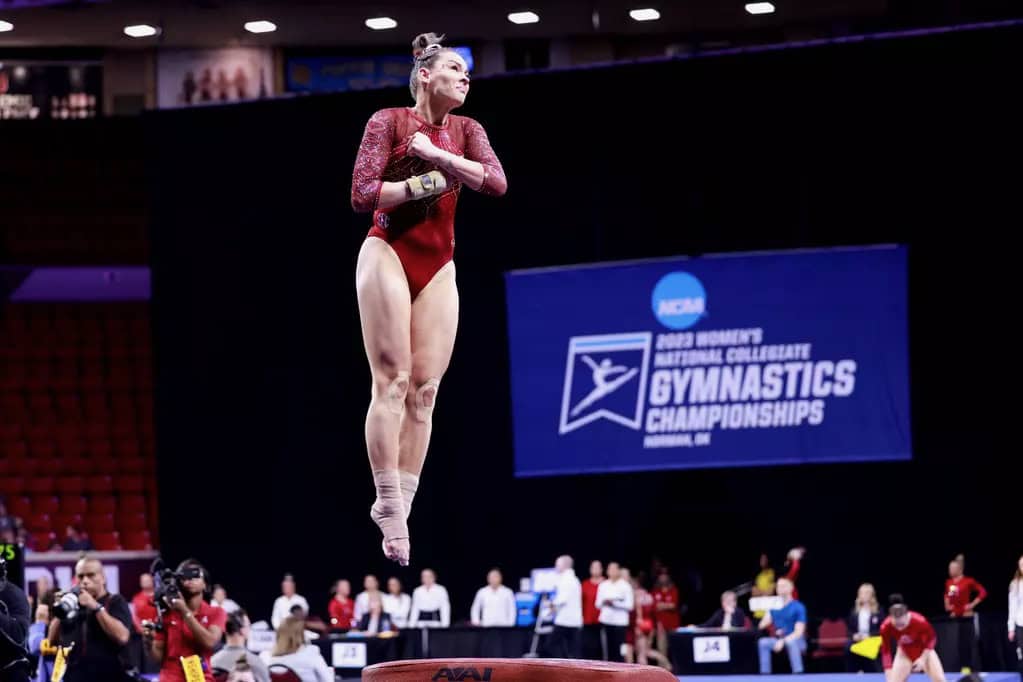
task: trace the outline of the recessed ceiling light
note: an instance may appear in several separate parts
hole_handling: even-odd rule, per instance
[[[531,11],[524,11],[522,12],[516,12],[508,14],[508,20],[513,23],[518,24],[530,24],[539,22],[539,16],[535,13]]]
[[[145,24],[141,24],[137,25],[124,26],[124,33],[133,38],[139,38],[153,36],[159,33],[159,28]]]
[[[0,32],[8,32],[14,30],[14,25],[8,22],[0,20]]]
[[[255,21],[250,21],[245,23],[244,28],[251,33],[266,33],[276,31],[278,27],[273,22],[265,20],[259,20]]]
[[[744,6],[747,12],[754,15],[775,13],[775,6],[770,2],[754,2],[752,3],[748,3]]]
[[[635,9],[630,11],[629,14],[632,19],[636,21],[648,21],[657,20],[660,18],[660,14],[658,10],[651,8],[645,8],[641,9]]]
[[[385,30],[397,27],[397,21],[390,17],[377,17],[373,18],[370,18],[365,21],[365,25],[371,29],[376,30]]]

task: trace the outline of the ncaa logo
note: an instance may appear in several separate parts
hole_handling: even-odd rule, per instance
[[[702,284],[697,278],[687,272],[674,272],[666,275],[660,279],[654,288],[651,301],[653,313],[664,326],[677,330],[687,329],[697,323],[706,313],[706,294]]]

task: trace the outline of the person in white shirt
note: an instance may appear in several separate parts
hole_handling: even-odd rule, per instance
[[[1016,645],[1017,659],[1020,663],[1020,667],[1023,668],[1023,555],[1018,560],[1017,569],[1009,587],[1008,608],[1009,612],[1008,623],[1008,639]]]
[[[277,629],[275,645],[266,661],[271,674],[279,671],[274,666],[283,666],[295,672],[302,682],[334,682],[336,678],[334,671],[326,662],[317,646],[306,644],[304,636],[304,623],[302,619],[287,616]]]
[[[450,627],[450,602],[447,590],[442,586],[436,583],[436,574],[430,569],[424,569],[421,574],[421,585],[415,589],[412,596],[411,611],[408,627]]]
[[[616,562],[610,562],[607,567],[607,579],[598,586],[595,606],[600,609],[599,619],[606,637],[608,659],[619,663],[623,661],[621,650],[626,638],[630,614],[634,606],[634,596],[632,588],[628,581],[623,579],[620,565]]]
[[[305,598],[296,592],[296,585],[292,574],[286,574],[283,579],[281,585],[282,595],[276,599],[272,609],[271,623],[276,630],[285,619],[291,615],[292,609],[296,605],[301,607],[303,613],[307,614],[309,611],[308,603]]]
[[[365,590],[356,597],[354,609],[354,616],[356,623],[369,612],[369,606],[371,601],[382,597],[379,587],[379,582],[375,575],[370,574],[365,576],[363,586]]]
[[[393,625],[399,629],[407,627],[411,608],[411,596],[402,592],[402,585],[399,579],[395,577],[390,577],[387,586],[388,593],[382,596],[382,602],[384,610],[390,617]]]
[[[583,621],[582,612],[582,591],[581,584],[574,571],[574,560],[568,554],[558,557],[555,565],[558,575],[557,585],[551,605],[554,627],[548,646],[551,656],[559,658],[581,658],[581,637]]]
[[[503,577],[500,571],[495,568],[488,572],[487,580],[488,585],[478,590],[471,607],[471,622],[473,626],[490,627],[511,627],[515,626],[517,608],[514,593],[507,587],[502,584]]]
[[[228,598],[225,587],[219,585],[215,585],[213,590],[212,597],[210,604],[214,606],[218,606],[224,610],[228,615],[238,612],[241,608],[236,602]]]

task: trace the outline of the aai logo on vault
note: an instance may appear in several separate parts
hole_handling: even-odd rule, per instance
[[[569,345],[559,427],[559,434],[563,435],[599,419],[605,419],[636,430],[641,428],[643,407],[652,334],[648,332],[571,337]]]
[[[680,330],[689,328],[698,322],[706,313],[706,294],[702,284],[697,278],[687,272],[673,272],[662,277],[654,288],[652,296],[652,306],[654,314],[661,323],[671,329]]]

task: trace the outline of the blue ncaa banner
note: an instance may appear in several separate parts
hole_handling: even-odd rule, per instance
[[[908,370],[906,249],[900,245],[813,251],[735,254],[507,272],[506,276],[516,476],[529,476],[641,470],[904,459],[911,458]]]

